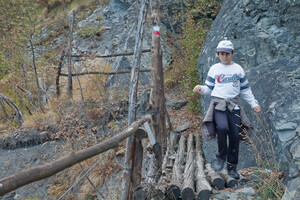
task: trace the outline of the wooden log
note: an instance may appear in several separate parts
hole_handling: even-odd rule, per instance
[[[178,134],[175,132],[171,131],[169,135],[168,146],[170,153],[169,151],[169,156],[167,162],[167,168],[169,169],[173,169],[174,164],[176,156],[175,153],[176,155],[176,148],[178,140]]]
[[[71,76],[77,76],[90,75],[94,74],[98,75],[96,74],[111,75],[115,75],[124,74],[131,73],[131,71],[127,70],[126,71],[122,71],[110,72],[84,72],[79,73],[71,74]],[[151,70],[149,69],[142,69],[144,70],[139,70],[139,73],[144,72],[151,72]],[[68,74],[62,73],[60,73],[60,76],[68,76]]]
[[[138,187],[141,183],[142,175],[142,170],[141,172],[142,167],[143,157],[143,147],[141,139],[137,138],[139,137],[134,137],[134,149],[133,162],[131,178],[132,186],[134,189]]]
[[[169,151],[169,147],[167,147],[166,155],[164,156],[162,166],[162,175],[165,176],[167,175],[167,171],[168,171],[167,167],[167,163],[169,159],[168,160],[170,149]]]
[[[169,169],[173,169],[174,164],[176,156],[176,151],[178,147],[177,143],[179,138],[178,135],[178,133],[171,131],[169,135],[168,143],[168,147],[170,152],[169,151],[169,156],[167,162],[167,168]]]
[[[196,146],[196,166],[197,164],[196,171],[196,189],[197,199],[202,200],[208,200],[211,194],[212,189],[206,177],[204,169],[204,160],[202,156],[203,154],[201,146],[201,141],[200,136],[199,134],[195,134]]]
[[[170,150],[173,154],[176,150],[177,143],[179,138],[178,136],[179,136],[177,132],[175,132],[171,131],[170,134],[169,141],[169,145],[168,145],[170,149]]]
[[[209,164],[209,163],[205,165],[207,172],[208,179],[209,179],[212,185],[213,186],[218,189],[219,189],[219,190],[224,188],[225,184],[225,180],[221,177],[219,173],[216,172],[212,169],[211,164]]]
[[[181,190],[178,186],[174,185],[170,185],[167,189],[166,194],[166,199],[169,200],[176,200],[180,198],[181,196]]]
[[[195,199],[195,195],[194,191],[195,191],[194,187],[195,183],[194,178],[195,169],[194,160],[194,150],[193,139],[193,135],[194,134],[190,133],[188,138],[187,147],[187,156],[185,168],[184,173],[184,177],[182,195],[182,199],[184,200],[188,200]]]
[[[248,181],[248,179],[244,176],[241,174],[240,173],[240,178],[238,182],[239,182],[239,184],[243,185],[247,183]]]
[[[73,53],[72,57],[81,57],[93,59],[94,58],[108,58],[112,57],[127,56],[134,55],[134,52],[123,52],[125,53],[110,54],[106,55],[102,55],[88,54],[90,55],[84,54],[80,54],[74,55]],[[146,50],[142,50],[142,54],[143,53],[151,52],[151,49],[144,49]]]
[[[225,179],[226,183],[226,187],[229,188],[233,188],[238,185],[238,184],[237,180],[228,175],[226,170],[223,169],[220,173],[223,178]]]
[[[183,173],[184,159],[186,151],[186,137],[183,135],[181,135],[179,142],[178,150],[176,156],[173,169],[173,172],[170,185],[167,189],[167,198],[172,199],[178,199],[181,197],[181,193],[182,183]]]

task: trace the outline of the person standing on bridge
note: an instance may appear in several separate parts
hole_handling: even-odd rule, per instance
[[[231,60],[234,54],[234,48],[232,42],[228,40],[221,40],[216,48],[217,55],[221,62],[213,65],[208,72],[207,78],[204,85],[196,85],[192,91],[205,95],[210,94],[211,98],[210,104],[207,112],[204,118],[202,126],[202,131],[206,139],[208,140],[217,136],[218,150],[217,158],[213,165],[215,170],[218,171],[222,170],[225,162],[227,159],[227,171],[230,176],[236,179],[240,177],[237,171],[239,144],[240,139],[245,139],[245,130],[249,129],[253,129],[243,110],[239,104],[239,96],[241,95],[257,113],[261,111],[261,108],[253,95],[244,71],[242,67]],[[227,135],[229,139],[229,145],[227,145]]]

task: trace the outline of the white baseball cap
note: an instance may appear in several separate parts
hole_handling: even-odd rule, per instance
[[[234,49],[232,42],[228,40],[224,40],[220,41],[217,47],[217,52],[223,52],[232,53],[232,52]]]

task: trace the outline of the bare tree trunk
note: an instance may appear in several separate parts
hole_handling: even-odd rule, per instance
[[[136,188],[140,185],[141,179],[141,169],[143,157],[143,148],[140,139],[134,136],[131,136],[127,138],[125,159],[123,176],[122,185],[122,191],[121,198],[122,200],[129,199],[133,199],[133,191],[129,190],[132,188]],[[128,127],[132,122],[136,120],[136,112],[137,92],[139,76],[139,72],[141,61],[142,48],[144,33],[144,25],[146,21],[147,12],[149,3],[149,0],[142,0],[141,5],[138,23],[137,30],[136,40],[134,52],[133,64],[131,72],[131,76],[129,100]]]
[[[28,87],[26,75],[26,71],[24,67],[24,65],[22,62],[20,67],[22,70],[23,74],[23,78],[25,86],[26,89]]]
[[[27,93],[28,97],[29,104],[33,107],[32,108],[36,110],[37,108],[33,105],[32,100],[32,95],[30,91],[22,88],[18,85],[16,86],[22,91]]]
[[[65,50],[63,50],[61,54],[60,60],[59,60],[57,72],[56,83],[56,94],[58,98],[61,94],[60,89],[60,84],[59,80],[60,82],[61,70],[62,66],[64,57],[65,56],[64,53],[65,55]]]
[[[80,88],[81,100],[82,107],[84,114],[85,119],[85,123],[88,125],[89,124],[87,114],[86,106],[84,97],[82,89],[81,83],[78,76],[76,77]]]
[[[73,96],[73,92],[72,75],[72,58],[71,56],[72,52],[73,32],[73,26],[75,18],[75,10],[73,10],[72,20],[70,28],[69,39],[68,56],[68,80],[67,93],[68,99],[71,99]]]
[[[33,43],[31,38],[29,41],[30,43],[32,54],[32,58],[34,70],[36,83],[37,87],[38,99],[38,103],[41,110],[43,113],[43,109],[41,101],[41,92],[40,90],[38,78],[37,69],[35,61],[35,56]]]
[[[87,159],[97,155],[107,150],[118,146],[121,141],[134,134],[135,134],[139,127],[146,121],[150,120],[150,116],[146,116],[140,120],[132,123],[130,127],[118,134],[94,146],[76,152],[72,152],[68,155],[61,158],[57,160],[43,165],[30,168],[0,180],[0,196],[12,191],[25,185],[51,176],[61,171]]]
[[[46,80],[44,77],[42,81],[42,78],[38,78],[39,86],[41,90],[42,94],[42,99],[43,99],[42,103],[43,101],[43,106],[46,106],[48,100],[47,99],[47,87]]]

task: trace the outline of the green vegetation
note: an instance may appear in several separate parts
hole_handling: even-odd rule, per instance
[[[196,0],[185,5],[187,10],[185,11],[183,17],[181,12],[175,13],[175,17],[177,14],[178,20],[184,19],[184,23],[181,29],[181,37],[178,41],[185,54],[183,56],[178,52],[175,53],[177,58],[176,58],[174,63],[166,70],[165,77],[165,83],[167,87],[173,87],[179,83],[183,92],[186,93],[189,99],[189,109],[197,113],[201,111],[201,106],[199,100],[199,94],[194,94],[192,91],[195,85],[199,84],[199,76],[197,68],[197,59],[203,43],[204,43],[207,33],[213,20],[217,15],[220,8],[220,4],[217,0],[212,1],[208,0]]]

